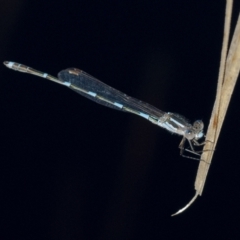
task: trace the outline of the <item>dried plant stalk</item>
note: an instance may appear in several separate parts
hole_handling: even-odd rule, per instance
[[[226,9],[224,31],[223,45],[222,49],[220,66],[216,98],[207,132],[206,137],[206,144],[204,147],[195,182],[195,195],[187,205],[171,216],[177,215],[182,212],[190,206],[194,202],[198,195],[202,195],[203,190],[208,172],[212,159],[214,152],[222,126],[229,104],[232,95],[238,76],[240,69],[240,13],[239,15],[237,23],[226,61],[227,50],[230,28],[230,23],[233,3],[232,0],[228,0],[226,5]]]

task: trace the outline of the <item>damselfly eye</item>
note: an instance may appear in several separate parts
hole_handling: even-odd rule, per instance
[[[203,130],[204,127],[204,123],[200,120],[198,120],[193,123],[193,128],[197,130],[198,131],[199,131]]]

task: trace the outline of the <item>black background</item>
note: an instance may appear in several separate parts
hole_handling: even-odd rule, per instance
[[[0,214],[1,224],[0,239],[183,239],[237,239],[240,235],[240,219],[239,108],[239,83],[236,87],[217,147],[204,190],[203,195],[184,213],[175,217],[169,216],[187,204],[194,194],[194,184],[198,162],[180,157],[178,147],[181,138],[162,129],[137,116],[103,107],[59,85],[37,77],[9,70],[2,65],[0,69],[1,97],[1,131]],[[191,120],[202,119],[207,127],[215,96],[223,31],[225,1],[179,1],[175,0],[161,1],[78,1],[74,0],[64,1],[6,1],[1,1],[0,20],[1,61],[16,61],[56,76],[59,71],[71,67],[80,68],[109,85],[131,96],[149,103],[164,111],[178,112]],[[240,4],[234,4],[233,26],[240,8]]]

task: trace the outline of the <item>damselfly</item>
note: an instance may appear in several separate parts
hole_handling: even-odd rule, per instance
[[[81,70],[74,68],[70,68],[60,71],[57,78],[24,65],[18,63],[5,61],[4,65],[9,68],[18,71],[38,76],[68,87],[69,88],[87,98],[100,104],[114,109],[132,113],[142,117],[159,126],[173,133],[184,136],[181,141],[179,147],[181,149],[180,153],[183,157],[184,145],[186,140],[188,141],[190,148],[184,150],[200,156],[199,151],[195,151],[193,146],[199,146],[205,144],[197,141],[204,136],[203,130],[204,126],[203,121],[197,120],[191,125],[186,118],[176,113],[164,112],[148,104],[127,95],[107,85]]]

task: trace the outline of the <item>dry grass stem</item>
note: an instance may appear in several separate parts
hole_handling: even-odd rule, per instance
[[[221,56],[220,66],[216,97],[207,132],[206,137],[206,144],[204,147],[202,156],[199,165],[195,182],[195,188],[196,192],[194,196],[191,200],[187,205],[171,216],[179,214],[185,210],[194,202],[198,195],[202,195],[203,190],[208,172],[212,159],[214,152],[223,123],[229,104],[232,95],[238,76],[240,69],[240,13],[239,15],[237,23],[229,50],[228,55],[227,54],[227,48],[229,39],[230,25],[231,20],[232,8],[233,3],[232,0],[227,0],[225,15],[224,34]]]

